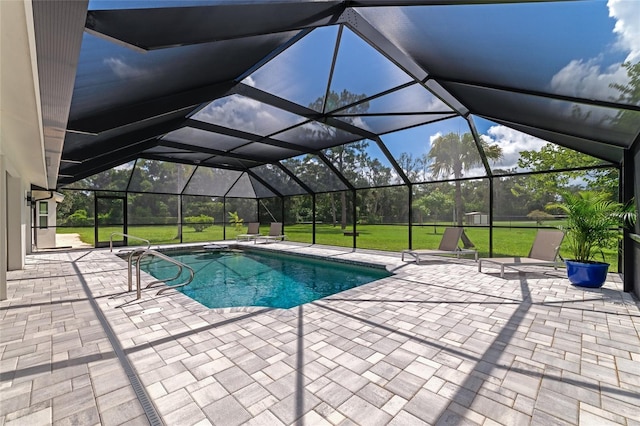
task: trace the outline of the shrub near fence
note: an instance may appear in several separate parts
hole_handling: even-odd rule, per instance
[[[214,218],[203,214],[202,215],[189,217],[185,218],[185,224],[190,227],[191,227],[197,232],[203,232],[207,228],[213,225],[214,221]]]

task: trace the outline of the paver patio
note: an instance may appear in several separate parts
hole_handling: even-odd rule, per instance
[[[127,290],[127,263],[106,250],[79,250],[29,254],[25,270],[8,272],[8,300],[0,302],[0,425],[76,424],[259,425],[301,424],[338,425],[505,424],[640,425],[640,304],[631,294],[622,292],[620,276],[611,273],[603,289],[589,290],[572,287],[561,272],[548,268],[527,268],[527,273],[508,271],[502,280],[497,269],[479,273],[473,260],[435,258],[417,265],[401,261],[399,253],[381,253],[277,242],[264,248],[384,264],[395,275],[318,301],[289,309],[249,308],[208,309],[174,290],[159,296],[147,290],[138,304]]]

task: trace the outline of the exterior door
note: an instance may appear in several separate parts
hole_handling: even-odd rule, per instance
[[[121,234],[127,234],[127,224],[126,197],[118,196],[108,196],[100,195],[95,197],[95,213],[96,217],[95,236],[95,247],[108,247],[111,240],[114,246],[127,246],[127,238]]]

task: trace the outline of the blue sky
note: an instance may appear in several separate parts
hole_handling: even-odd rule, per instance
[[[392,41],[404,41],[410,51],[414,46],[418,55],[421,48],[426,56],[443,66],[448,60],[469,65],[469,69],[481,75],[502,75],[509,80],[504,84],[526,84],[523,88],[592,99],[611,100],[610,83],[625,83],[626,74],[619,64],[626,60],[640,60],[640,0],[611,0],[607,1],[581,1],[384,8],[363,8],[360,12],[375,25],[380,24],[384,35]],[[315,30],[244,81],[305,106],[325,95],[338,30],[335,26]],[[412,80],[408,76],[351,31],[345,27],[331,88],[337,91],[346,89],[353,93],[369,95]],[[463,133],[470,131],[465,120],[456,118],[385,135],[381,137],[395,156],[409,151],[416,156],[428,152],[430,139],[451,132]],[[526,139],[521,133],[497,128],[494,123],[474,117],[477,130],[492,143],[497,143],[510,152],[539,147],[541,142],[534,138]],[[95,0],[90,2],[90,9],[211,4],[217,1],[137,1]],[[256,119],[261,112],[252,104],[244,119]]]
[[[422,8],[406,7],[409,21],[414,25],[423,25],[425,35],[452,46],[467,46],[457,50],[467,55],[470,62],[481,63],[480,69],[503,68],[516,77],[521,74],[533,90],[546,90],[573,95],[574,88],[562,86],[568,82],[562,73],[569,74],[578,71],[601,72],[593,78],[602,77],[612,64],[619,66],[629,53],[630,49],[620,45],[614,27],[616,19],[612,18],[606,1],[579,1],[571,2],[456,6],[428,7]],[[253,75],[258,86],[293,100],[292,92],[302,93],[314,86],[313,92],[319,95],[333,49],[335,33],[331,28],[315,31],[300,42],[295,51],[285,52],[265,67],[262,74]],[[397,85],[406,82],[404,73],[384,66],[391,63],[346,28],[341,43],[332,89],[337,90],[345,88],[354,93],[373,93],[366,89],[386,90],[390,87],[380,86],[380,73],[387,75],[385,80]],[[456,118],[385,135],[383,139],[393,153],[412,152],[416,156],[429,150],[429,140],[440,134],[470,131],[464,119]],[[489,130],[497,124],[476,117],[474,121],[478,131],[499,144],[509,143],[488,135]],[[517,139],[520,147],[508,147],[510,151],[528,149],[521,133],[512,130],[512,144]],[[586,91],[582,96],[589,97],[589,80],[585,76],[584,85],[574,89]],[[271,81],[260,80],[267,75],[280,80],[276,88]],[[541,141],[531,138],[531,149],[540,146]],[[403,26],[394,21],[397,32],[402,32]],[[460,22],[460,27],[451,28],[450,22]],[[296,83],[294,87],[284,84],[282,80]],[[386,11],[380,14],[393,21]],[[501,130],[502,137],[509,136]]]

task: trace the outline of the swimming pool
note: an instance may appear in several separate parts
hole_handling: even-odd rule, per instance
[[[341,292],[391,275],[388,271],[382,269],[269,252],[228,250],[213,252],[167,252],[166,254],[192,267],[195,272],[194,282],[178,290],[209,308],[217,308],[251,306],[282,308],[290,308]],[[170,266],[165,262],[147,262],[140,267],[146,272],[159,279],[175,276],[176,271],[175,266]]]

